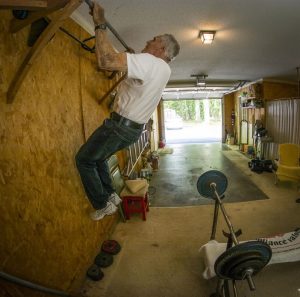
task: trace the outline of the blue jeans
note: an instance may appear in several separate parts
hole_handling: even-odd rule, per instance
[[[106,119],[100,127],[96,129],[86,142],[80,149],[75,157],[78,170],[87,196],[92,205],[96,209],[100,209],[105,207],[110,195],[114,190],[107,161],[108,158],[115,153],[120,150],[127,147],[138,140],[144,128],[136,129],[125,126],[111,119]]]

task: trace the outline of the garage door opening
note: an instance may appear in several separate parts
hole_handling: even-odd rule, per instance
[[[222,138],[222,103],[221,99],[197,99],[193,100],[163,100],[165,140],[167,144],[188,143],[202,143],[221,142]]]

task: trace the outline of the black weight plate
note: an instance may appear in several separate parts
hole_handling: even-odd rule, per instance
[[[91,279],[95,281],[97,281],[101,280],[104,276],[104,274],[99,267],[95,264],[94,264],[90,266],[87,272],[87,276]]]
[[[101,247],[101,250],[104,252],[114,255],[118,254],[120,252],[121,248],[120,244],[115,240],[107,240],[105,241],[104,241]]]
[[[270,261],[272,255],[272,251],[269,245],[263,242],[257,241],[249,241],[237,245],[227,250],[218,257],[215,263],[214,267],[215,271],[219,278],[224,279],[228,279],[241,280],[245,277],[245,272],[248,268],[253,270],[252,276],[256,274]]]
[[[112,265],[113,261],[113,256],[110,254],[106,253],[102,251],[96,256],[96,257],[94,261],[95,264],[100,267],[104,268],[109,266]]]
[[[216,199],[213,188],[211,188],[211,184],[214,183],[216,184],[216,189],[218,193],[219,196],[222,196],[226,190],[228,185],[228,181],[226,176],[221,172],[217,170],[211,170],[204,173],[198,178],[197,185],[197,189],[200,194],[201,195],[207,198],[211,198]]]

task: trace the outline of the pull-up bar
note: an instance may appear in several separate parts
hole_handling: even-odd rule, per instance
[[[118,33],[106,19],[106,25],[116,38],[117,38],[127,51],[132,51],[132,50],[125,42]],[[92,9],[93,7],[93,2],[90,0],[85,0],[85,1],[90,8]]]

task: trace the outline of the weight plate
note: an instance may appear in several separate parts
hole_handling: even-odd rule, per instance
[[[257,274],[263,267],[267,265],[270,260],[272,255],[272,251],[269,245],[263,242],[257,241],[249,241],[237,245],[227,250],[218,257],[215,263],[214,267],[215,271],[219,278],[223,279],[227,279],[240,280],[244,279],[246,270],[250,269],[253,271],[252,275]]]
[[[211,184],[214,183],[216,184],[216,189],[218,193],[219,197],[223,195],[227,188],[228,182],[227,178],[222,172],[215,170],[211,170],[204,173],[198,178],[197,185],[197,189],[200,194],[201,195],[207,198],[211,198],[216,199],[215,194],[213,188],[211,188]]]
[[[114,255],[118,254],[120,252],[121,248],[120,244],[115,240],[107,240],[105,241],[104,241],[101,247],[101,250],[104,252]]]
[[[95,264],[100,267],[104,268],[110,266],[113,262],[113,256],[110,254],[106,253],[102,251],[96,256],[96,257],[94,261]]]
[[[90,266],[87,272],[87,276],[91,279],[95,281],[97,281],[101,280],[104,276],[104,274],[99,267],[95,264],[94,264]]]

